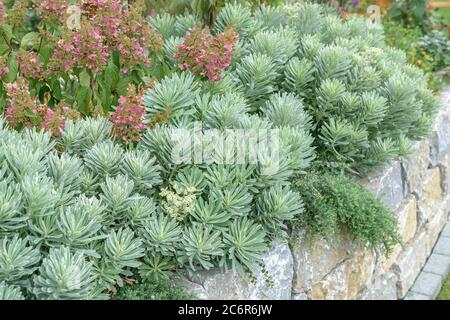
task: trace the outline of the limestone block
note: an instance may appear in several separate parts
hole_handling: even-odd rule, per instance
[[[422,222],[428,221],[437,211],[440,208],[443,195],[443,191],[441,185],[441,176],[440,169],[437,167],[429,170],[423,182],[423,193],[418,202],[419,212]]]
[[[397,276],[392,272],[387,273],[375,278],[373,282],[369,286],[369,287],[364,290],[358,295],[358,299],[365,300],[397,300],[397,288],[396,290]]]
[[[304,233],[296,237],[300,240],[292,246],[292,250],[294,261],[294,274],[293,289],[295,293],[310,290],[315,283],[317,283],[333,270],[338,265],[351,257],[356,247],[355,243],[351,239],[348,234],[344,233],[340,234],[333,242],[329,243],[323,240],[317,240],[310,244]]]
[[[426,261],[428,256],[427,247],[427,240],[425,232],[421,232],[414,240],[410,242],[400,254],[392,269],[398,277],[397,286],[397,296],[401,299],[406,295],[409,289],[413,284],[416,278]]]
[[[263,275],[259,267],[255,266],[256,281],[246,274],[246,276],[240,275],[231,271],[227,272],[223,272],[219,270],[202,271],[193,278],[182,277],[182,276],[177,277],[176,282],[188,291],[196,295],[198,299],[207,300],[213,299],[224,300],[238,300],[247,299],[256,300],[265,299],[282,300],[291,299],[293,272],[293,261],[291,252],[287,244],[278,242],[274,242],[270,251],[263,258],[265,268],[270,278],[268,279]]]
[[[450,149],[450,103],[448,102],[450,95],[450,89],[446,88],[441,95],[441,100],[443,103],[443,107],[440,112],[435,122],[434,135],[432,142],[432,148],[431,159],[434,166],[447,154]]]
[[[369,285],[373,272],[375,264],[374,253],[367,251],[359,251],[353,258],[345,260],[341,263],[320,281],[313,285],[311,292],[311,298],[314,299],[326,300],[357,299],[359,292]]]
[[[415,193],[420,195],[422,191],[422,186],[424,175],[428,168],[430,163],[430,150],[431,146],[429,141],[420,141],[415,144],[415,148],[412,154],[404,160],[402,161],[402,165],[405,175],[409,194],[410,193]]]
[[[366,179],[359,182],[376,196],[382,200],[387,207],[394,210],[400,205],[406,192],[404,182],[402,176],[402,170],[400,162],[396,161],[378,172],[373,174]]]
[[[436,208],[434,215],[430,219],[425,225],[425,228],[427,236],[427,252],[431,252],[440,234],[446,223],[448,215],[448,211],[450,207],[450,195],[445,201],[441,200],[440,207]]]
[[[398,231],[401,237],[402,242],[406,243],[413,238],[416,232],[417,224],[416,200],[414,196],[410,196],[406,198],[401,207],[394,213],[398,221]]]

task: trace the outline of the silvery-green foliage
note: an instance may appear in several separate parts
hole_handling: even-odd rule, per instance
[[[85,155],[84,160],[86,167],[90,169],[96,175],[100,177],[113,176],[117,175],[120,171],[120,166],[123,156],[123,151],[121,147],[109,140],[108,141],[104,141],[93,146]]]
[[[244,85],[244,94],[252,108],[256,109],[260,104],[263,101],[271,94],[276,91],[276,84],[279,74],[279,70],[274,61],[269,56],[262,54],[250,54],[252,55],[245,56],[238,64],[235,71],[235,75]]]
[[[8,285],[4,282],[0,282],[0,301],[13,300],[23,300],[25,299],[19,287],[11,285]]]
[[[313,137],[307,132],[293,128],[284,127],[279,130],[280,152],[280,164],[283,164],[285,159],[287,165],[294,173],[298,174],[304,172],[312,163],[316,156],[314,150],[311,146],[313,143]]]
[[[232,92],[243,93],[243,89],[242,84],[232,73],[226,70],[220,80],[216,82],[202,82],[202,94],[211,98],[211,96],[224,94],[228,92]]]
[[[193,15],[185,13],[184,15],[179,15],[174,18],[176,19],[175,26],[175,31],[176,33],[179,37],[183,37],[190,29],[195,29],[195,28],[197,24],[197,19]]]
[[[139,267],[141,263],[139,259],[144,256],[144,250],[141,239],[136,237],[133,231],[128,228],[121,228],[116,231],[111,231],[106,240],[104,250],[109,261],[114,265],[120,268],[135,268]]]
[[[208,270],[214,266],[214,260],[223,255],[221,236],[220,231],[215,231],[210,227],[204,227],[194,224],[194,226],[187,228],[183,233],[178,258],[181,263],[187,263],[188,270],[196,272],[195,271],[204,269]]]
[[[55,153],[48,155],[48,175],[52,178],[55,185],[55,189],[60,190],[62,197],[61,201],[64,203],[69,202],[74,196],[78,195],[81,191],[82,177],[79,173],[83,171],[82,161],[78,157],[69,155],[64,153],[59,156]]]
[[[224,188],[213,187],[210,194],[210,199],[213,201],[217,201],[222,204],[222,209],[229,214],[230,217],[241,216],[246,216],[251,210],[251,205],[253,197],[246,187],[242,185],[234,184]]]
[[[82,145],[84,149],[90,148],[95,145],[105,140],[111,136],[112,128],[112,123],[106,119],[101,117],[95,118],[87,118],[79,121],[84,138],[82,139],[83,143]]]
[[[262,226],[244,217],[233,221],[229,228],[228,232],[224,233],[224,254],[220,264],[227,269],[230,265],[233,270],[241,273],[246,270],[253,270],[255,264],[262,261],[262,254],[268,250],[267,244],[265,240],[266,234]]]
[[[144,196],[138,195],[134,195],[131,204],[127,210],[125,214],[125,218],[130,225],[134,228],[140,227],[146,223],[147,221],[152,219],[154,214],[156,211],[156,205],[153,199]]]
[[[235,92],[228,91],[223,95],[218,95],[213,97],[210,102],[210,106],[205,114],[205,123],[206,127],[211,128],[225,129],[228,128],[234,128],[238,126],[240,121],[241,115],[246,113],[249,108],[244,97]]]
[[[100,187],[102,191],[102,199],[105,204],[107,204],[107,210],[109,213],[109,219],[112,224],[114,219],[118,219],[123,218],[133,199],[132,194],[134,187],[134,183],[128,177],[123,175],[120,175],[114,178],[110,177],[106,178],[104,183],[102,183]]]
[[[11,236],[5,236],[0,239],[0,281],[5,281],[8,283],[14,283],[14,282],[30,275],[37,269],[37,265],[41,258],[39,251],[29,244],[28,240],[24,238],[20,238],[18,234],[11,234]]]
[[[295,55],[298,47],[297,40],[298,37],[292,29],[286,28],[266,31],[261,31],[255,34],[251,40],[247,48],[248,52],[256,54],[263,54],[271,58],[277,65],[282,66],[292,57]]]
[[[91,271],[92,267],[91,263],[87,262],[84,256],[81,252],[76,252],[72,253],[68,247],[60,247],[58,248],[51,248],[49,254],[43,260],[42,264],[39,269],[39,273],[33,279],[34,285],[33,292],[38,299],[59,300],[59,299],[70,300],[83,300],[88,298],[90,291],[94,288],[95,278]]]
[[[87,208],[87,206],[82,203],[76,203],[74,204],[60,209],[60,211],[57,223],[62,236],[60,240],[64,245],[70,248],[82,248],[95,241],[105,238],[101,230],[103,226],[99,220],[102,213],[94,212],[97,208],[93,207]]]
[[[141,150],[148,150],[151,154],[155,156],[159,164],[163,168],[161,175],[166,179],[170,177],[170,173],[177,169],[180,164],[185,163],[189,163],[192,158],[194,149],[192,131],[189,127],[181,130],[173,126],[157,126],[156,128],[147,130],[142,137],[141,146]]]
[[[57,208],[61,199],[61,191],[56,190],[52,179],[43,175],[36,175],[32,176],[26,176],[21,183],[21,189],[23,196],[24,210],[31,218],[40,217],[52,214],[54,209]]]
[[[31,242],[36,245],[47,246],[51,247],[59,243],[62,236],[57,223],[58,218],[57,214],[47,214],[49,215],[39,216],[35,217],[28,221],[28,225],[30,237]],[[57,212],[56,208],[53,212]]]
[[[286,66],[284,74],[285,79],[282,85],[285,90],[296,94],[303,97],[308,97],[312,93],[315,77],[315,73],[316,71],[314,63],[307,59],[306,58],[300,59],[298,57],[294,57],[289,60]]]
[[[320,49],[321,49],[325,46],[324,45],[321,41],[318,35],[312,35],[309,34],[302,36],[299,41],[299,58],[304,58],[313,61],[317,55]]]
[[[100,290],[103,291],[106,289],[112,292],[116,292],[118,287],[123,287],[124,283],[122,278],[124,272],[122,268],[104,259],[93,262],[92,270],[92,274],[96,277],[96,281],[95,288],[91,290],[94,291]]]
[[[220,12],[217,16],[215,22],[213,29],[214,33],[219,33],[225,31],[226,27],[232,26],[234,30],[238,31],[242,37],[246,37],[252,34],[257,28],[259,24],[256,20],[252,19],[252,14],[250,9],[239,4],[230,2],[226,4],[224,8]]]
[[[230,222],[229,212],[223,210],[221,202],[212,200],[206,201],[202,198],[197,200],[194,211],[191,214],[194,221],[206,226],[210,225],[219,230],[226,230],[226,226],[228,226]]]
[[[321,31],[320,35],[323,42],[328,43],[332,43],[340,39],[345,39],[350,36],[350,32],[348,24],[342,22],[340,18],[336,16],[327,15],[325,18],[325,22]]]
[[[270,231],[275,234],[285,230],[286,228],[284,223],[293,219],[303,212],[303,204],[300,195],[290,190],[288,186],[275,185],[263,191],[256,200],[256,209],[255,215],[260,222]]]
[[[24,143],[32,152],[39,151],[44,155],[49,153],[54,147],[56,143],[55,141],[51,140],[51,134],[47,132],[41,130],[37,130],[34,128],[26,128],[22,134],[22,138]]]
[[[176,20],[173,15],[171,15],[168,13],[163,13],[151,18],[148,21],[149,26],[154,29],[161,35],[162,35],[164,39],[167,39],[176,34]]]
[[[257,165],[225,165],[219,164],[217,165],[211,165],[206,168],[205,176],[209,185],[211,189],[216,188],[225,189],[231,186],[241,186],[245,187],[250,191],[254,193],[258,193],[256,171]]]
[[[289,17],[287,12],[280,8],[269,6],[263,4],[257,8],[255,12],[255,19],[258,20],[264,29],[273,29],[277,30],[279,27],[283,27],[288,23]]]
[[[88,196],[96,195],[96,191],[99,187],[101,181],[100,177],[91,171],[85,168],[84,169],[80,174],[81,180],[82,180],[81,185],[81,189],[84,194]]]
[[[205,176],[204,172],[197,167],[193,166],[188,166],[178,171],[177,175],[171,183],[176,189],[181,189],[188,190],[194,193],[199,193],[203,192],[206,185]]]
[[[88,118],[74,122],[72,121],[67,121],[63,131],[57,141],[60,147],[65,151],[72,154],[79,154],[85,150],[105,140],[111,136],[112,127],[112,123],[103,118],[99,117],[97,118]]]
[[[174,268],[175,264],[171,257],[164,256],[160,254],[153,255],[144,257],[144,262],[139,268],[139,274],[143,279],[152,281],[165,280],[169,279],[171,272]]]
[[[329,45],[324,47],[319,50],[315,59],[315,66],[317,70],[317,74],[319,79],[323,80],[328,79],[332,79],[345,80],[348,75],[350,69],[352,65],[352,61],[351,59],[353,52],[345,48],[333,45]]]
[[[2,142],[2,152],[9,170],[15,177],[18,181],[22,181],[26,176],[31,176],[36,175],[44,171],[46,163],[45,158],[45,151],[40,149],[34,150],[30,150],[30,147],[26,144],[24,140],[20,140],[16,141],[11,141],[8,143]]]
[[[120,166],[121,172],[129,177],[134,183],[135,191],[145,195],[151,195],[153,192],[156,186],[161,184],[162,180],[159,172],[161,168],[156,162],[156,158],[151,156],[150,152],[141,150],[139,151],[135,150],[133,151],[128,151],[124,154],[122,162]]]
[[[143,240],[146,246],[146,250],[147,250],[153,253],[160,253],[166,256],[171,256],[175,255],[176,248],[182,234],[182,230],[176,220],[162,214],[157,214],[150,220],[146,221],[140,229],[139,234]]]
[[[77,154],[81,152],[83,148],[83,139],[85,138],[84,133],[82,129],[82,124],[80,120],[75,122],[72,120],[68,120],[65,124],[64,130],[62,131],[61,135],[58,140],[58,144],[60,145],[62,149],[69,153],[73,154]]]
[[[144,97],[143,104],[146,108],[147,113],[146,119],[149,123],[152,116],[166,114],[171,118],[176,119],[188,117],[192,114],[193,109],[192,107],[195,101],[195,97],[198,91],[198,85],[192,73],[184,72],[179,75],[175,73],[170,76],[167,76],[159,82],[155,84],[154,88],[148,91]]]
[[[0,179],[0,234],[11,232],[22,228],[26,226],[26,221],[28,220],[28,216],[23,212],[23,205],[21,193],[19,186],[14,183],[9,183],[5,180],[1,181]]]
[[[294,16],[291,22],[296,28],[298,33],[301,35],[314,34],[318,33],[321,29],[323,25],[324,21],[324,12],[322,7],[318,4],[302,3],[300,9]]]
[[[278,93],[271,96],[264,106],[261,109],[263,113],[272,123],[274,127],[296,127],[307,130],[311,129],[311,116],[306,113],[302,99],[290,93]]]
[[[177,60],[176,55],[178,50],[178,46],[182,44],[185,38],[181,37],[172,36],[164,42],[163,46],[163,50],[166,62],[170,64],[169,65],[173,67],[177,66]]]

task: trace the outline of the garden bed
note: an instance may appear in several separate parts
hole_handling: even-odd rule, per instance
[[[0,299],[82,299],[191,297],[191,293],[201,299],[338,299],[403,298],[423,265],[447,217],[449,168],[449,89],[439,99],[428,87],[428,77],[421,69],[409,64],[405,53],[385,44],[382,28],[362,18],[343,20],[332,9],[309,3],[258,7],[229,2],[211,16],[194,14],[194,9],[175,16],[163,11],[145,18],[144,1],[134,1],[127,7],[118,0],[84,0],[81,7],[69,7],[66,0],[46,0],[29,7],[27,2],[0,3],[0,113]],[[190,295],[180,291],[168,281],[172,276]],[[73,20],[76,9],[81,15],[78,26]]]

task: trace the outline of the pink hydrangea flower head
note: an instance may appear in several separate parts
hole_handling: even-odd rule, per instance
[[[229,66],[232,54],[238,40],[238,34],[231,29],[233,28],[227,28],[224,32],[213,37],[208,28],[203,29],[197,28],[187,32],[184,37],[184,42],[178,46],[177,57],[179,68],[183,70],[189,69],[194,73],[207,78],[213,82],[220,81],[222,70]]]
[[[127,97],[121,96],[118,101],[118,105],[115,109],[115,111],[110,114],[110,118],[113,123],[113,131],[116,138],[127,144],[134,141],[136,142],[140,140],[141,135],[146,126],[143,121],[145,113],[145,109],[141,104],[143,96],[142,97],[143,90],[139,90],[139,93],[136,93],[136,89],[133,85],[129,85]]]

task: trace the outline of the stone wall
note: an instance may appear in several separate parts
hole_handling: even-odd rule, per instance
[[[330,244],[320,241],[308,244],[303,233],[299,235],[299,241],[293,245],[277,242],[273,243],[271,250],[265,255],[264,262],[269,279],[256,266],[256,279],[245,278],[231,272],[222,273],[218,270],[203,272],[193,278],[178,277],[178,282],[200,299],[398,299],[404,298],[426,262],[447,219],[450,209],[450,87],[441,93],[442,108],[436,121],[432,139],[415,144],[415,152],[408,158],[393,163],[360,183],[380,198],[393,212],[394,216],[398,219],[399,231],[404,244],[395,248],[391,256],[387,258],[382,254],[362,249],[348,235],[343,234]]]

